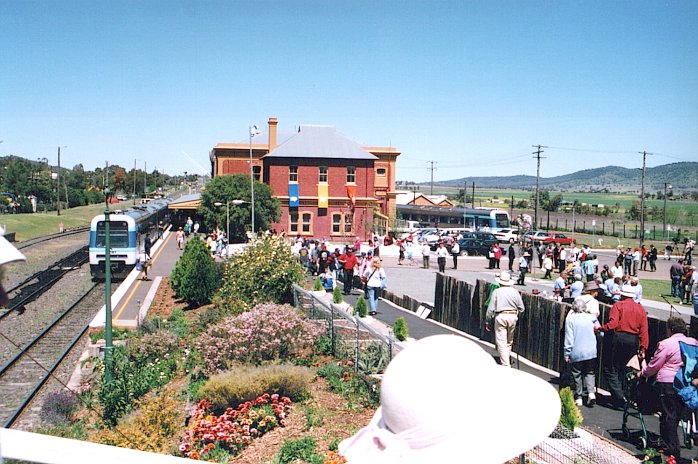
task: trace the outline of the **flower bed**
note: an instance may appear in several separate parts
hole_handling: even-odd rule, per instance
[[[193,419],[188,429],[180,441],[179,448],[180,453],[186,458],[207,460],[213,456],[217,456],[224,453],[234,456],[250,444],[252,440],[277,427],[286,425],[285,419],[291,407],[291,402],[289,398],[275,395],[264,394],[254,400],[243,403],[235,409],[229,408],[219,416],[211,414],[212,404],[205,400],[201,400],[197,405],[192,415]]]

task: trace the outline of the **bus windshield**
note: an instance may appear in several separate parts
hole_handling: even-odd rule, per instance
[[[507,214],[501,213],[496,213],[495,215],[495,219],[496,227],[499,228],[510,228],[511,226],[509,218]]]

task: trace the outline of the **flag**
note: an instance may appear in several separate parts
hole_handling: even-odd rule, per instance
[[[353,209],[356,205],[356,185],[347,185],[346,188],[347,191],[347,195],[349,198]]]
[[[328,188],[328,184],[318,184],[318,208],[328,208],[329,201]]]
[[[289,183],[288,185],[289,207],[300,207],[299,194],[299,184],[295,183]]]

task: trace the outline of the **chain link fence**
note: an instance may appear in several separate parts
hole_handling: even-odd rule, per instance
[[[297,285],[293,285],[295,307],[301,310],[311,319],[323,324],[326,329],[327,340],[330,353],[339,360],[352,362],[355,369],[369,375],[382,374],[392,358],[401,348],[400,343],[395,340],[390,333],[386,335],[381,333],[370,324],[371,318],[362,318],[350,314],[351,308],[347,306],[334,304],[326,298],[329,294],[324,291],[316,292],[304,289]]]

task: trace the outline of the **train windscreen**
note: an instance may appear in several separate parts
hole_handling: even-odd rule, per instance
[[[128,224],[124,221],[112,221],[110,223],[110,248],[125,248],[129,246],[128,231]],[[100,221],[97,225],[97,234],[95,246],[100,247],[105,247],[105,221]]]

